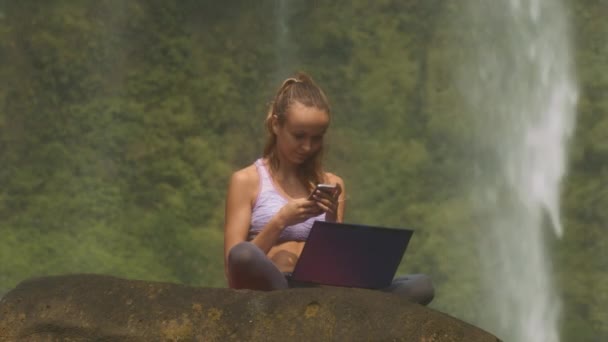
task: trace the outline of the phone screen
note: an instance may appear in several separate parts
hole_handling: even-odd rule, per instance
[[[318,190],[326,192],[332,194],[336,190],[336,186],[331,184],[317,184],[315,188],[308,197],[309,200],[312,200],[313,198],[314,193]]]

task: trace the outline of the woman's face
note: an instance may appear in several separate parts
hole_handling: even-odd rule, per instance
[[[279,155],[285,161],[298,165],[316,154],[322,148],[324,135],[329,124],[329,116],[326,112],[314,107],[308,107],[296,102],[290,106],[282,125],[275,117],[273,124],[273,130],[277,137],[277,147]]]

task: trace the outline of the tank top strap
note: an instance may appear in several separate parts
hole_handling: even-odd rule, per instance
[[[258,172],[260,176],[261,184],[262,189],[274,189],[274,187],[270,178],[270,175],[262,159],[260,158],[255,161],[255,164]]]

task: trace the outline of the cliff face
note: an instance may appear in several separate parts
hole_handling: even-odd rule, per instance
[[[0,302],[0,340],[5,341],[27,341],[56,340],[69,341],[92,340],[131,341],[297,341],[355,341],[359,340],[422,341],[499,341],[496,337],[480,329],[444,314],[410,302],[395,295],[370,290],[326,287],[264,292],[215,288],[196,288],[173,284],[126,280],[102,275],[67,275],[32,279],[24,282],[8,293]]]

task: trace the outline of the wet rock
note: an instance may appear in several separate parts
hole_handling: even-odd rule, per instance
[[[167,283],[128,280],[108,276],[84,274],[37,278],[25,281],[6,294],[0,302],[0,341],[208,341],[434,341],[499,341],[496,337],[476,327],[437,311],[410,302],[393,294],[370,290],[329,287],[293,289],[268,292],[214,288],[199,288]]]

